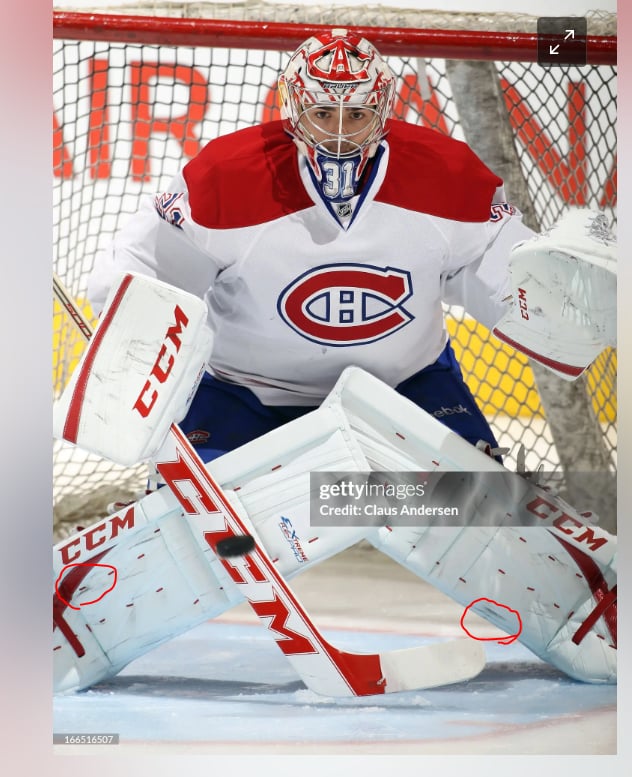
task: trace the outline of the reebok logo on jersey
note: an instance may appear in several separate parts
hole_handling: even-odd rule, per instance
[[[432,415],[436,418],[440,418],[451,415],[456,414],[471,414],[469,409],[461,404],[453,407],[442,407],[438,410],[433,412]]]
[[[414,317],[403,307],[404,302],[413,294],[410,273],[390,267],[380,268],[369,265],[340,263],[320,266],[301,275],[284,289],[278,299],[277,308],[283,321],[300,335],[311,341],[328,346],[345,346],[365,344],[376,341],[394,333],[412,321]]]

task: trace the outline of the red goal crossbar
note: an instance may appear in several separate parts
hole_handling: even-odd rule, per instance
[[[53,11],[53,38],[121,42],[138,44],[149,43],[177,46],[182,45],[269,50],[293,50],[308,37],[326,29],[330,29],[332,25],[157,17]],[[369,40],[385,55],[480,60],[498,60],[509,59],[527,62],[536,62],[538,58],[538,35],[534,33],[475,31],[460,31],[353,26],[348,27]],[[615,65],[617,60],[617,36],[587,36],[587,65]]]

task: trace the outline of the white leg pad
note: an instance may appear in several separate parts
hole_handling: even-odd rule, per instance
[[[486,510],[469,516],[469,527],[384,527],[366,538],[379,549],[466,607],[479,597],[492,599],[505,607],[479,606],[471,608],[500,628],[514,634],[516,619],[506,607],[518,611],[523,619],[520,640],[536,654],[576,679],[591,682],[616,682],[616,537],[594,526],[586,525],[583,517],[569,505],[528,483],[520,475],[510,472],[423,411],[369,374],[353,368],[345,372],[329,400],[341,402],[352,428],[374,470],[395,469],[394,462],[400,470],[502,473],[511,480],[511,492],[519,497],[519,503],[506,505],[508,511],[522,507],[536,497],[545,501],[535,514],[541,516],[541,525],[509,527],[485,526]],[[490,492],[480,503],[487,506],[499,502],[501,495]]]
[[[464,527],[311,527],[309,519],[309,472],[383,470],[509,472],[377,379],[353,367],[345,372],[324,406],[207,465],[210,472],[281,571],[288,578],[366,537],[379,549],[465,606],[484,596],[505,606],[472,608],[500,628],[514,634],[515,622],[506,607],[519,612],[523,621],[520,640],[536,654],[578,680],[612,683],[616,676],[616,537],[589,526],[570,506],[545,494],[549,505],[541,515],[541,525],[530,527],[477,526],[477,515]],[[124,510],[54,547],[55,577],[67,568],[59,590],[73,609],[54,594],[55,622],[54,638],[55,688],[60,691],[86,687],[112,675],[152,647],[241,602],[241,595],[211,549],[201,544],[199,531],[192,532],[173,495],[164,488],[135,504],[132,521]],[[115,588],[97,600],[111,585],[111,568],[93,567],[79,582],[69,576],[80,563],[109,564],[120,572]],[[530,498],[535,487],[513,474],[516,493]]]
[[[54,595],[54,686],[56,693],[88,687],[119,672],[126,664],[154,647],[243,601],[243,596],[209,546],[204,544],[181,510],[174,495],[166,487],[58,544],[53,549],[54,571],[60,587]],[[366,527],[355,527],[312,530],[309,524],[309,472],[317,469],[368,470],[368,465],[339,408],[322,408],[212,463],[209,468],[225,490],[228,499],[286,577],[290,577],[353,544],[369,533]]]

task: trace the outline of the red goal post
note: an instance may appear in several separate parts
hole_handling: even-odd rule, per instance
[[[278,115],[275,92],[276,76],[294,47],[322,26],[309,15],[305,22],[187,18],[174,15],[194,6],[154,4],[161,15],[54,12],[53,105],[54,260],[56,271],[91,315],[85,299],[87,278],[97,254],[145,194],[160,191],[177,169],[213,137]],[[398,81],[395,115],[467,141],[506,182],[511,199],[535,228],[550,226],[569,205],[597,207],[616,223],[616,34],[600,20],[599,34],[592,34],[590,19],[586,67],[542,67],[537,64],[537,41],[533,17],[499,25],[504,29],[472,28],[472,18],[459,22],[461,29],[445,28],[455,18],[448,15],[427,28],[407,27],[409,16],[399,11],[394,26],[366,26],[372,9],[354,9],[355,18],[337,9],[335,26],[351,25],[387,55]],[[506,463],[514,469],[521,444],[527,452],[527,467],[564,471],[570,480],[574,473],[616,471],[616,352],[606,351],[577,386],[550,379],[458,310],[449,310],[447,322],[468,381],[502,444],[511,447]],[[54,478],[56,519],[82,522],[103,512],[108,501],[129,496],[142,487],[144,474],[124,471],[55,442]],[[56,395],[63,388],[83,346],[60,309],[54,311],[53,385]]]

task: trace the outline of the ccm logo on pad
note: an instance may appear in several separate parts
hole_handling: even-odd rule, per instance
[[[526,291],[522,288],[518,288],[518,303],[521,317],[525,320],[529,320],[528,308],[527,304]]]
[[[281,319],[300,335],[311,341],[328,346],[346,346],[370,343],[392,334],[411,322],[414,318],[402,305],[412,294],[412,284],[409,272],[390,267],[382,268],[360,264],[333,264],[319,267],[305,273],[288,285],[280,295],[277,306]]]
[[[181,346],[180,336],[188,324],[189,320],[178,304],[174,310],[175,324],[168,328],[164,340],[150,374],[133,406],[144,419],[149,415],[158,397],[158,389],[160,385],[165,383],[173,368],[175,357]]]

